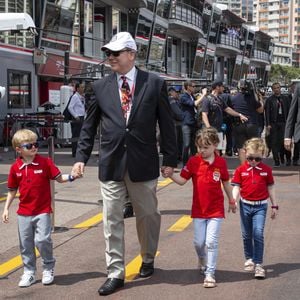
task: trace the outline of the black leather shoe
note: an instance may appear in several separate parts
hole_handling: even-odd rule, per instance
[[[113,293],[118,289],[123,287],[124,285],[124,280],[122,279],[112,278],[108,278],[103,285],[99,288],[98,293],[103,296],[105,295],[109,295]]]
[[[145,263],[143,262],[140,268],[139,275],[142,278],[146,278],[151,276],[154,272],[154,265],[153,261],[152,263]]]
[[[127,202],[127,204],[126,202],[123,208],[123,213],[124,219],[127,218],[134,217],[134,213],[133,208],[131,202]]]

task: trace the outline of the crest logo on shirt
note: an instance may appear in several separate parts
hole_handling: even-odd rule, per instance
[[[22,173],[16,173],[17,178],[18,177],[21,177],[22,175]]]
[[[218,182],[219,180],[220,182],[221,173],[220,175],[220,170],[219,169],[215,169],[213,173],[213,180]]]
[[[249,176],[249,172],[243,172],[242,171],[241,176]]]
[[[267,176],[267,172],[261,172],[260,175],[263,176]]]
[[[38,174],[43,172],[43,170],[34,170],[34,174]]]

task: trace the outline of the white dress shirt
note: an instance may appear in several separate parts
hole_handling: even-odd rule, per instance
[[[74,118],[81,117],[85,116],[85,100],[84,96],[81,96],[77,91],[72,97],[72,98],[68,107],[70,113],[71,113]]]

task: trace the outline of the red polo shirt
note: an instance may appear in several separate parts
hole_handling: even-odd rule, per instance
[[[272,173],[272,169],[268,166],[261,162],[255,167],[251,167],[248,162],[246,162],[235,170],[231,184],[240,186],[240,194],[243,199],[251,201],[257,201],[264,200],[269,198],[268,186],[274,184],[274,179]]]
[[[19,215],[32,216],[44,213],[52,213],[51,202],[50,180],[55,179],[61,174],[60,170],[56,167],[50,158],[46,158],[37,154],[31,164],[24,164],[21,158],[17,158],[16,162],[11,166],[8,178],[8,189],[13,190],[19,189],[20,197],[19,208],[17,212]]]
[[[192,218],[224,218],[225,214],[224,211],[224,197],[221,185],[222,181],[229,181],[229,175],[226,162],[222,157],[216,155],[212,164],[210,164],[199,155],[195,155],[189,159],[186,165],[182,170],[180,174],[182,178],[188,179],[192,178],[193,184],[193,199],[191,215]]]

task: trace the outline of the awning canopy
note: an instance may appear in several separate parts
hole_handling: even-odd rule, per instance
[[[35,24],[30,15],[26,13],[0,13],[0,31],[19,30],[28,30],[32,28],[35,29]]]

